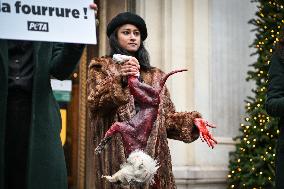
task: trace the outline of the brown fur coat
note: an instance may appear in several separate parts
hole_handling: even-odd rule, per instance
[[[122,86],[122,79],[119,73],[120,65],[113,63],[112,59],[103,57],[92,60],[89,66],[88,81],[88,103],[90,111],[91,123],[94,140],[93,149],[99,144],[105,133],[114,121],[124,121],[130,119],[135,113],[135,109],[134,100],[129,91],[127,86]],[[161,97],[160,112],[147,143],[146,152],[148,154],[158,161],[160,167],[155,178],[156,184],[152,186],[139,187],[152,189],[156,188],[165,189],[176,189],[175,182],[173,177],[171,159],[167,138],[178,140],[188,143],[192,142],[199,137],[199,132],[197,128],[194,124],[193,120],[202,116],[197,112],[176,112],[167,89],[164,89]],[[107,189],[120,188],[119,186],[112,184],[100,177],[103,175],[112,175],[120,169],[120,165],[126,160],[124,150],[120,136],[115,136],[100,155],[94,155],[94,161],[95,189]],[[147,71],[141,71],[141,76],[144,82],[152,86],[158,85],[160,78],[165,74],[157,68],[153,68]]]

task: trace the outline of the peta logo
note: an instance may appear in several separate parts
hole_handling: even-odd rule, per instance
[[[29,21],[27,23],[28,29],[29,31],[33,31],[48,32],[49,30],[48,23],[46,22],[41,22]]]

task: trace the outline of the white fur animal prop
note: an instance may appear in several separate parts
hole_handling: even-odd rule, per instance
[[[153,184],[154,182],[154,176],[156,172],[159,167],[156,160],[155,160],[141,150],[136,150],[131,153],[127,159],[127,162],[126,162],[122,165],[120,170],[113,175],[111,176],[102,176],[102,178],[105,178],[111,182],[115,182],[123,185],[138,184],[146,184],[148,183]]]
[[[116,63],[120,64],[124,63],[124,62],[129,60],[131,57],[131,56],[124,55],[120,54],[115,54],[113,55],[113,59]]]

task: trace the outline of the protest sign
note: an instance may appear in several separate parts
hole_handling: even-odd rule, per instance
[[[38,0],[0,0],[0,38],[5,39],[30,40],[41,41],[67,42],[72,43],[96,44],[96,36],[95,15],[94,11],[88,6],[94,2],[91,0]]]

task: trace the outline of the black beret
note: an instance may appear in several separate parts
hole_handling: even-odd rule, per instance
[[[119,14],[111,20],[107,27],[107,36],[110,37],[110,36],[114,31],[116,28],[125,24],[132,24],[136,26],[139,30],[141,34],[141,38],[143,42],[147,37],[147,28],[144,20],[138,15],[128,12],[124,12]]]

